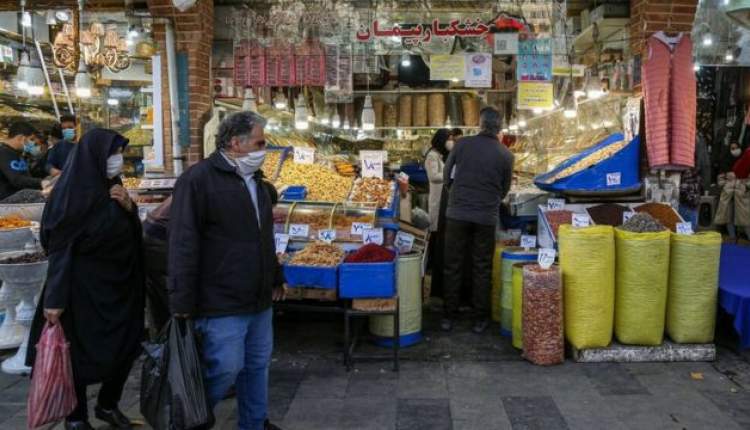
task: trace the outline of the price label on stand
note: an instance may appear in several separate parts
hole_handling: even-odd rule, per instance
[[[676,224],[676,230],[677,234],[687,235],[691,235],[695,233],[693,231],[692,224],[689,222],[682,222]]]
[[[606,178],[607,187],[608,186],[617,186],[621,185],[621,179],[622,175],[621,172],[615,172],[611,173],[607,173]]]
[[[353,235],[361,236],[365,230],[373,229],[373,225],[371,223],[355,222],[353,224],[352,222],[350,234]]]
[[[315,155],[315,148],[298,147],[294,147],[293,155],[293,159],[295,163],[304,164],[313,164]]]
[[[629,221],[635,214],[635,212],[633,211],[627,211],[623,213],[623,223],[625,223]]]
[[[290,224],[288,233],[290,237],[305,237],[305,238],[309,236],[309,224]]]
[[[572,223],[573,227],[586,227],[590,226],[590,220],[591,222],[589,215],[583,214],[573,214],[572,219]]]
[[[289,234],[275,233],[275,245],[276,253],[285,253],[287,249],[289,240]]]
[[[382,245],[384,240],[384,233],[382,228],[374,228],[368,229],[363,231],[363,243],[368,244],[373,243],[378,245]]]
[[[400,253],[405,254],[411,252],[414,244],[415,236],[409,233],[398,231],[396,238],[396,245]]]
[[[550,210],[560,210],[564,209],[565,205],[565,201],[564,199],[554,198],[549,198],[547,202],[547,209]]]
[[[538,253],[538,264],[544,269],[549,269],[555,261],[556,253],[555,249],[551,248],[541,248]]]
[[[387,158],[387,151],[360,151],[359,153],[361,165],[361,173],[362,177],[370,177],[383,178],[384,170],[384,164]]]
[[[336,240],[336,230],[334,229],[322,229],[318,231],[318,236],[319,240],[329,243],[330,243]]]
[[[525,250],[529,250],[533,248],[536,248],[536,236],[530,235],[522,235],[521,238],[521,245]]]

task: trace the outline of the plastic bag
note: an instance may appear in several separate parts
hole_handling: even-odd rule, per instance
[[[671,256],[666,326],[670,338],[678,343],[708,343],[714,340],[721,247],[721,235],[716,232],[705,232],[692,235],[671,234]]]
[[[513,291],[512,296],[512,346],[518,349],[522,349],[523,345],[522,315],[523,313],[523,273],[525,265],[532,265],[537,263],[515,263],[512,268],[512,287]]]
[[[605,347],[609,345],[612,338],[614,319],[615,273],[615,252],[613,228],[609,226],[597,226],[581,228],[575,228],[570,225],[561,225],[559,233],[559,256],[564,288],[564,313],[566,338],[577,349]]]
[[[150,426],[156,430],[169,429],[170,417],[170,406],[171,392],[167,377],[168,362],[169,358],[167,344],[168,336],[172,323],[168,320],[157,343],[147,342],[143,344],[145,356],[142,367],[140,393],[140,411]]]
[[[523,337],[522,342],[524,358],[537,365],[552,365],[564,362],[563,309],[563,289],[559,267],[555,265],[545,270],[535,263],[523,266],[522,321],[522,327]]]
[[[69,347],[60,324],[48,324],[44,328],[36,347],[37,351],[33,368],[33,373],[27,401],[28,417],[28,428],[32,429],[48,423],[59,421],[69,415],[77,405]]]
[[[666,230],[662,232],[638,233],[615,229],[616,261],[615,332],[618,340],[624,344],[647,345],[660,345],[663,340],[665,321],[669,268],[670,232]]]

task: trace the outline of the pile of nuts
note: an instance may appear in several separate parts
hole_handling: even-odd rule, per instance
[[[295,254],[289,261],[290,265],[325,267],[334,267],[340,264],[344,256],[344,251],[339,246],[322,242],[315,242],[308,245],[303,249]]]
[[[0,217],[0,229],[13,229],[27,227],[31,227],[32,223],[18,215],[14,214]]]
[[[139,178],[130,177],[126,178],[122,178],[123,186],[128,189],[136,189],[140,187],[141,179]]]
[[[393,192],[393,183],[388,180],[377,178],[362,178],[355,181],[350,201],[360,203],[376,203],[378,208],[388,208],[392,202]]]
[[[572,165],[562,170],[544,181],[549,184],[556,182],[559,179],[565,178],[573,174],[577,173],[594,165],[599,162],[608,158],[624,148],[629,142],[624,140],[619,142],[608,145],[583,158]]]
[[[265,159],[261,169],[265,177],[273,181],[278,169],[281,156],[282,152],[274,150],[268,150],[266,153]]]
[[[47,256],[42,252],[36,252],[32,253],[27,253],[19,256],[7,258],[2,260],[0,260],[0,264],[28,264],[35,263],[47,260]]]
[[[651,202],[653,203],[647,203],[639,206],[634,209],[636,212],[649,214],[660,223],[667,228],[676,233],[676,225],[681,222],[680,218],[671,206],[666,204]]]
[[[330,169],[317,164],[305,164],[295,163],[291,160],[286,160],[283,164],[279,177],[276,182],[276,187],[280,188],[284,186],[299,185],[307,186],[307,200],[314,201],[341,202],[345,200],[351,188],[352,178],[343,177]]]
[[[307,224],[312,229],[319,230],[328,228],[329,224],[330,214],[323,212],[303,212],[296,210],[293,212],[289,221],[292,224]]]
[[[538,264],[524,266],[523,272],[522,331],[524,358],[538,365],[550,365],[562,363],[564,359],[565,346],[563,332],[563,293],[562,282],[559,268],[555,266],[548,269],[542,269]]]
[[[573,212],[568,210],[553,210],[551,211],[547,211],[544,213],[547,220],[549,226],[552,231],[553,237],[557,238],[560,225],[567,224],[572,224]]]

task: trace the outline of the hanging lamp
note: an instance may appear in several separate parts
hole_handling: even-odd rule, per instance
[[[244,97],[243,101],[242,110],[246,111],[257,112],[256,98],[252,88],[247,87],[244,92]]]
[[[79,60],[79,64],[78,69],[75,76],[75,92],[77,97],[82,98],[88,98],[92,96],[92,90],[93,84],[90,76],[86,69],[85,63],[82,56]]]
[[[331,126],[334,128],[339,128],[341,125],[341,120],[337,110],[336,108],[336,111],[333,116],[331,120]]]
[[[365,98],[362,114],[361,118],[362,130],[367,131],[371,131],[375,129],[375,114],[372,103],[372,97],[368,94]]]
[[[294,118],[295,120],[294,125],[296,129],[301,130],[307,130],[309,127],[306,104],[302,93],[301,92],[297,99],[295,106],[295,111]]]

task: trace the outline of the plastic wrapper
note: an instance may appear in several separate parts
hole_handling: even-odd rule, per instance
[[[721,246],[721,235],[716,232],[705,232],[692,235],[682,235],[672,234],[671,241],[669,283],[666,326],[668,334],[672,340],[678,343],[708,343],[714,340]]]
[[[553,266],[548,269],[543,269],[535,264],[523,266],[523,303],[522,320],[523,356],[532,363],[539,365],[552,365],[564,362],[563,306],[563,288],[559,266]]]
[[[614,316],[615,278],[615,249],[613,228],[609,226],[597,226],[581,228],[575,228],[569,225],[561,225],[559,233],[559,257],[564,283],[565,328],[566,338],[577,349],[607,347],[612,339]]]
[[[384,109],[384,127],[396,127],[398,124],[398,106],[394,103],[386,103]]]
[[[373,107],[375,114],[375,127],[384,127],[384,115],[385,107],[383,99],[373,99]]]
[[[615,331],[616,338],[623,344],[646,345],[660,345],[663,340],[665,320],[669,270],[670,235],[668,231],[644,233],[635,233],[615,228],[616,262]]]
[[[508,335],[512,335],[513,325],[513,307],[514,303],[513,292],[513,270],[514,264],[535,261],[537,260],[537,251],[527,251],[519,247],[514,248],[507,248],[503,251],[502,260],[502,280],[501,303],[501,333]]]

